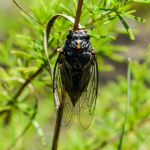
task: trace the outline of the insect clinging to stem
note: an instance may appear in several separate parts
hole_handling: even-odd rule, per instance
[[[67,35],[67,39],[62,49],[58,49],[59,53],[59,55],[55,65],[53,85],[54,95],[55,102],[59,99],[59,101],[62,100],[63,109],[62,120],[62,126],[66,127],[66,128],[70,127],[70,126],[72,122],[74,113],[78,114],[77,115],[78,123],[79,128],[84,131],[88,128],[91,122],[94,112],[96,102],[98,83],[98,74],[97,63],[95,57],[95,52],[91,45],[90,41],[90,37],[87,33],[87,30],[83,29],[79,29],[74,31],[72,27],[69,30],[69,34]],[[55,104],[57,109],[58,106],[59,108],[59,104]]]

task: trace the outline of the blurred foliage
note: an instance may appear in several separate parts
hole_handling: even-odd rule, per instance
[[[12,23],[6,22],[7,27],[12,29],[8,31],[10,35],[7,39],[0,43],[0,84],[3,86],[0,86],[0,127],[1,131],[0,142],[0,148],[2,150],[15,145],[14,150],[27,149],[33,150],[42,149],[50,149],[52,140],[55,120],[56,119],[53,100],[52,82],[49,76],[46,58],[43,44],[44,28],[38,24],[24,13],[21,13],[25,19],[20,19],[22,26],[11,28]],[[91,149],[117,150],[124,120],[126,101],[127,82],[125,77],[118,76],[118,83],[111,82],[104,86],[99,88],[95,115],[91,126],[87,132],[83,133],[78,129],[76,123],[68,130],[62,130],[58,149],[74,149],[84,150]],[[123,18],[125,16],[141,22],[146,20],[130,15],[135,11],[131,9],[133,1],[123,0],[103,0],[99,1],[91,0],[85,0],[83,6],[80,24],[84,27],[88,29],[88,33],[91,37],[91,42],[96,51],[96,54],[99,67],[99,71],[109,71],[115,68],[111,65],[106,65],[102,57],[107,57],[118,62],[122,62],[126,59],[118,53],[127,49],[123,46],[117,46],[112,44],[119,31],[117,24],[119,18],[130,37],[133,41],[134,35],[128,25]],[[149,131],[149,98],[150,94],[149,89],[150,84],[149,79],[149,71],[150,63],[149,58],[145,58],[145,61],[142,65],[137,62],[131,62],[131,68],[132,76],[130,93],[131,97],[130,107],[128,117],[122,149],[150,149],[149,139],[148,135]],[[46,24],[52,16],[59,13],[66,14],[75,17],[76,14],[77,4],[75,0],[70,1],[52,0],[34,0],[30,9],[34,15],[41,23]],[[60,47],[62,47],[69,29],[73,24],[63,18],[58,18],[54,25],[49,42],[49,53],[51,63],[53,68],[58,55],[55,50]],[[13,19],[7,15],[7,19]],[[16,138],[20,139],[16,142],[15,140]],[[140,2],[149,2],[144,0]],[[36,142],[41,140],[42,143]],[[37,133],[40,138],[37,138]]]

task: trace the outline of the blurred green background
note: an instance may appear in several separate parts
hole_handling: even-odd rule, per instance
[[[118,11],[131,29],[135,37],[135,41],[131,40],[125,28],[120,21],[114,10],[108,15],[94,22],[89,26],[85,25],[91,18],[93,20],[101,14],[109,12],[106,9],[111,9],[115,7],[109,0],[95,1],[84,0],[84,3],[80,23],[88,29],[88,34],[91,35],[91,42],[96,51],[96,55],[99,69],[99,85],[97,102],[94,116],[90,128],[85,132],[81,132],[78,127],[76,119],[70,128],[66,130],[62,128],[59,142],[58,149],[63,150],[116,150],[118,147],[124,122],[126,107],[127,75],[127,59],[131,58],[130,66],[131,70],[130,105],[122,146],[122,150],[150,150],[150,127],[150,119],[149,115],[150,105],[150,82],[149,78],[150,74],[150,61],[149,53],[146,52],[150,39],[149,29],[150,19],[150,4],[133,2],[121,7],[121,11]],[[0,1],[0,79],[7,84],[8,88],[0,82],[0,149],[5,150],[10,147],[13,150],[46,150],[51,148],[56,117],[53,97],[52,82],[49,76],[48,69],[43,44],[44,27],[41,26],[19,10],[13,1]],[[64,13],[75,17],[77,4],[75,0],[70,1],[58,0],[35,0],[27,1],[21,0],[17,2],[28,12],[44,24],[54,15],[60,13]],[[69,29],[73,25],[64,18],[58,18],[54,25],[49,42],[49,55],[57,48],[62,47]],[[136,10],[133,15],[146,19],[146,22],[139,22],[124,16],[121,12],[129,14],[131,10]],[[51,60],[52,67],[54,67],[58,54],[56,53]],[[20,135],[24,130],[25,134],[21,138]],[[28,131],[24,129],[29,125]],[[98,8],[106,8],[104,10]]]

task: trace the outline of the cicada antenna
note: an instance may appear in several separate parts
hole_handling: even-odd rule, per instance
[[[82,6],[83,4],[83,0],[79,0],[78,5],[78,6],[76,14],[74,26],[74,30],[78,30],[78,26],[80,18]]]
[[[35,20],[36,22],[45,27],[47,26],[43,24],[33,17],[29,14],[20,6],[19,5],[15,0],[12,1],[17,5],[17,8],[18,6],[20,10],[21,10],[25,13],[31,18]]]

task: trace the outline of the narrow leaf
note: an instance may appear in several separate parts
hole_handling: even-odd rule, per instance
[[[25,68],[23,70],[24,74],[25,73],[33,71],[37,71],[39,68],[36,66],[33,66]]]
[[[117,13],[118,16],[124,26],[127,31],[129,35],[131,40],[135,40],[134,36],[131,29],[129,27],[122,17]]]
[[[126,123],[129,110],[130,95],[130,80],[131,76],[130,69],[130,61],[131,61],[129,57],[128,59],[128,63],[127,78],[127,97],[126,108],[125,119],[124,124],[122,130],[122,135],[121,136],[119,145],[118,150],[121,150],[123,139],[125,128]]]
[[[65,11],[69,13],[73,16],[74,16],[74,13],[71,11],[65,6],[61,3],[58,5],[65,10]]]
[[[44,134],[42,129],[39,124],[36,120],[32,119],[32,121],[31,121],[37,132],[41,140],[43,145],[45,145],[46,144]]]
[[[90,37],[99,38],[114,39],[117,39],[113,36],[107,36],[95,35],[90,35]]]
[[[18,51],[12,50],[11,53],[14,54],[15,54],[27,57],[29,57],[27,58],[33,57],[27,53],[26,53],[22,51]]]
[[[109,18],[110,19],[103,24],[106,24],[114,20],[117,16],[113,16],[115,17]]]
[[[16,37],[19,38],[27,40],[33,40],[31,37],[19,34],[17,34]]]
[[[137,17],[132,15],[126,14],[128,13],[123,13],[124,15],[132,19],[136,20],[140,22],[145,22],[146,20],[139,17]]]
[[[137,12],[136,11],[136,10],[132,10],[125,13],[130,14]]]
[[[31,24],[35,26],[36,24],[34,20],[29,16],[23,12],[20,13],[31,23]]]
[[[96,10],[109,11],[115,11],[113,9],[109,9],[101,8],[97,8]]]
[[[13,109],[13,107],[11,106],[4,106],[2,107],[1,105],[0,112]]]
[[[76,11],[77,9],[77,5],[76,0],[72,0],[75,8]]]

